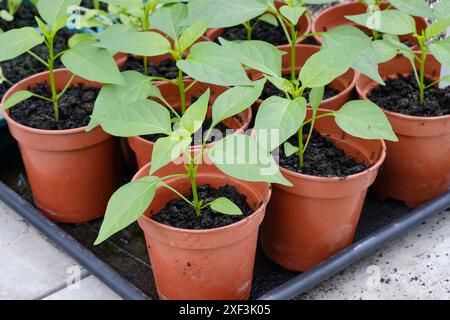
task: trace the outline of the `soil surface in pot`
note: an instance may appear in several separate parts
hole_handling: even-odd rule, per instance
[[[37,13],[36,9],[25,5],[21,5],[17,11],[14,16],[14,20],[9,22],[4,20],[0,18],[0,29],[6,31],[27,26],[35,26],[36,24],[35,16]],[[6,1],[2,1],[0,5],[0,10],[6,9]]]
[[[423,105],[419,100],[419,87],[413,73],[406,77],[399,75],[398,78],[391,78],[386,81],[386,86],[380,86],[371,91],[367,98],[386,110],[410,116],[427,117],[445,116],[450,114],[450,87],[443,89],[437,87],[433,87],[425,90],[425,100]],[[426,79],[426,85],[433,83],[430,79]]]
[[[94,106],[95,101],[100,89],[81,85],[71,86],[59,100],[59,107],[60,119],[56,123],[54,116],[53,104],[38,98],[32,98],[24,101],[10,109],[10,115],[12,119],[21,124],[32,128],[48,130],[63,130],[79,128],[86,126],[89,122]],[[47,83],[42,83],[29,90],[35,93],[47,97],[51,97],[51,91]]]
[[[148,76],[163,77],[169,79],[176,79],[178,74],[178,69],[174,60],[170,59],[165,59],[158,64],[154,64],[150,62],[148,65]],[[139,72],[143,74],[144,72],[143,59],[141,58],[139,59],[132,56],[129,56],[128,60],[121,69],[124,71],[129,70],[134,70]]]
[[[320,177],[338,177],[342,178],[365,171],[368,167],[363,163],[359,163],[352,158],[346,155],[344,151],[334,146],[334,145],[329,139],[315,131],[313,131],[312,137],[304,155],[304,164],[303,168],[300,168],[298,155],[294,154],[288,157],[285,155],[283,146],[282,148],[281,146],[279,163],[282,167],[295,172],[308,175]],[[293,145],[298,146],[298,136],[294,136],[289,139],[289,142]],[[308,133],[309,128],[305,129],[304,133]],[[306,142],[306,134],[304,138],[304,145]]]
[[[239,207],[244,215],[238,216],[233,216],[222,214],[213,210],[208,206],[201,211],[201,216],[197,217],[196,213],[193,207],[180,198],[169,202],[164,209],[151,217],[155,221],[172,227],[191,230],[204,230],[218,228],[233,224],[242,220],[251,215],[253,211],[247,201],[247,196],[238,192],[234,187],[227,185],[217,189],[209,185],[202,185],[198,187],[198,193],[199,199],[204,201],[204,203],[209,203],[221,197],[226,197]],[[186,197],[192,201],[192,193]]]
[[[262,99],[266,99],[272,96],[274,96],[285,97],[285,93],[269,82],[266,82],[262,93],[261,96]],[[341,93],[337,90],[328,85],[326,86],[325,87],[324,96],[324,100],[331,98]],[[306,88],[303,93],[302,96],[306,98],[308,102],[309,100],[309,94],[311,90],[310,88]],[[285,78],[289,80],[289,78],[285,77]]]
[[[203,123],[201,128],[194,134],[193,139],[192,145],[194,146],[201,145],[203,141],[203,135],[208,131],[212,124],[212,118],[207,118]],[[217,140],[217,136],[219,136],[219,131],[222,138],[226,136],[230,133],[230,128],[222,123],[219,123],[215,128],[217,135],[215,138],[214,131],[207,142],[211,143]],[[163,134],[153,134],[151,135],[145,135],[141,137],[151,142],[155,142],[160,139],[167,136]]]

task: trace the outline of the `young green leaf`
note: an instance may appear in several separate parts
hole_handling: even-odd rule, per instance
[[[62,55],[61,60],[65,67],[75,74],[85,79],[102,83],[124,84],[124,80],[115,61],[108,51],[105,49],[93,46],[91,42],[87,41],[82,41],[72,48],[68,50]]]
[[[132,102],[127,104],[119,104],[110,112],[92,116],[96,123],[100,124],[105,132],[115,136],[123,137],[127,137],[152,134],[163,134],[170,135],[172,132],[170,118],[170,114],[167,108],[164,107],[152,100],[147,99],[145,100]]]
[[[439,20],[447,19],[450,18],[450,1],[447,1],[443,0],[436,3],[434,5],[434,10],[433,8],[434,17],[438,19]]]
[[[319,87],[311,89],[309,96],[309,101],[313,110],[313,111],[317,111],[319,108],[323,100],[324,96],[325,87]]]
[[[184,22],[186,18],[188,13],[187,6],[182,3],[176,3],[176,4],[164,6],[158,10],[150,16],[150,23],[154,26],[159,30],[163,32],[174,40],[178,39],[184,26]]]
[[[42,18],[51,28],[53,33],[62,28],[66,24],[70,14],[69,8],[73,6],[80,6],[81,0],[39,0],[37,4],[37,9],[39,14]]]
[[[18,104],[23,101],[27,100],[28,99],[34,95],[32,92],[24,90],[20,90],[22,91],[18,91],[11,95],[3,105],[2,103],[2,109],[6,110]]]
[[[22,27],[24,28],[14,29],[6,32],[0,33],[0,61],[8,60],[16,57],[26,52],[36,46],[42,43],[44,39],[35,28],[29,27]]]
[[[158,139],[154,145],[152,153],[150,174],[154,173],[161,168],[180,157],[180,155],[186,151],[190,146],[192,142],[192,137],[187,134],[180,135],[175,132],[171,136]],[[185,131],[182,133],[186,133]]]
[[[365,139],[383,139],[393,141],[399,141],[393,130],[385,114],[377,105],[370,101],[366,100],[355,100],[347,103],[339,110],[334,113],[336,122],[341,129],[347,133],[353,136]]]
[[[278,27],[279,25],[279,23],[277,19],[273,14],[267,13],[268,14],[264,14],[259,17],[258,16],[258,20],[264,22],[273,26]]]
[[[400,10],[410,15],[428,18],[432,18],[434,16],[433,12],[430,7],[426,0],[389,0],[390,4],[392,4],[395,8]]]
[[[288,142],[285,142],[283,146],[285,155],[287,157],[289,157],[294,154],[298,153],[299,149],[299,147],[295,146]]]
[[[194,44],[199,38],[203,36],[207,29],[207,22],[203,21],[199,21],[194,24],[188,27],[182,34],[178,41],[180,50],[182,52],[184,52]]]
[[[181,119],[180,128],[187,130],[191,135],[201,128],[206,116],[209,104],[210,96],[210,88],[206,92],[201,95],[199,99],[188,108],[187,109]]]
[[[447,67],[450,67],[450,38],[447,37],[437,42],[431,44],[430,46],[430,50],[431,52],[438,61],[443,65]]]
[[[106,211],[105,217],[98,236],[94,244],[97,245],[101,243],[119,231],[125,228],[138,219],[147,209],[153,200],[160,179],[157,177],[148,176],[125,185],[115,192],[109,202]]]
[[[392,60],[397,54],[397,49],[390,44],[385,40],[375,40],[373,43],[373,47],[376,53],[378,63],[383,63]]]
[[[240,208],[230,200],[228,198],[222,197],[215,200],[208,204],[212,207],[210,208],[215,211],[226,215],[239,216],[243,215],[243,214]]]
[[[438,36],[442,33],[446,31],[450,26],[450,18],[446,18],[446,19],[436,21],[428,25],[426,29],[425,30],[425,35],[426,39],[429,39]]]
[[[293,25],[297,25],[298,22],[300,18],[305,12],[308,9],[305,7],[296,7],[282,6],[280,9],[281,14],[289,20]]]
[[[83,41],[90,41],[91,44],[94,39],[95,41],[95,35],[86,33],[75,33],[74,35],[69,38],[68,43],[69,48],[73,48],[74,47]]]
[[[381,11],[376,11],[372,13],[363,14],[351,16],[346,16],[346,18],[356,23],[366,27],[372,30],[375,30],[380,32],[398,35],[404,35],[414,33],[416,32],[416,27],[415,20],[408,14],[398,10],[385,10]]]
[[[227,175],[245,181],[278,183],[284,185],[291,186],[292,184],[282,176],[278,166],[271,154],[264,149],[254,140],[248,136],[243,134],[228,135],[228,136],[214,144],[211,149],[207,149],[211,161],[217,166],[217,168]]]
[[[280,90],[284,92],[290,93],[296,90],[292,82],[285,78],[283,78],[280,76],[274,77],[266,75],[265,78],[272,84]]]
[[[200,42],[191,47],[189,56],[184,60],[177,61],[177,66],[188,75],[198,81],[212,84],[225,86],[252,85],[244,69],[238,60],[226,54],[226,51],[220,46],[211,42]]]
[[[214,103],[212,110],[213,127],[225,120],[236,115],[245,110],[253,105],[260,96],[264,87],[265,79],[255,82],[253,86],[245,87],[235,87],[230,89],[226,91],[218,97]]]
[[[272,96],[264,101],[260,107],[255,122],[255,129],[257,141],[264,149],[272,151],[287,140],[298,131],[306,116],[306,100],[301,97],[295,100],[290,100],[276,96]]]

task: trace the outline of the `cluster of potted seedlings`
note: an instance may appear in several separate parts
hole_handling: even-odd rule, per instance
[[[450,25],[450,6],[446,0],[430,8],[424,0],[372,1],[334,5],[312,20],[306,5],[331,3],[326,0],[189,0],[103,0],[82,13],[82,27],[102,27],[99,33],[77,33],[68,40],[68,47],[55,52],[54,41],[80,6],[81,0],[37,0],[36,25],[8,30],[0,34],[0,62],[28,54],[47,70],[10,85],[1,102],[11,134],[18,141],[36,205],[49,219],[69,223],[87,222],[105,215],[96,245],[137,220],[145,235],[159,296],[164,299],[246,299],[250,295],[256,246],[259,238],[265,255],[289,270],[305,271],[351,244],[368,188],[374,183],[379,197],[401,200],[413,208],[447,190],[450,182],[450,90],[443,85],[450,78],[441,74],[441,66],[450,67],[450,38],[438,38]],[[139,170],[131,182],[119,188],[121,155],[130,160],[135,155]],[[33,47],[45,45],[48,53],[43,57],[35,53]],[[315,39],[321,46],[303,44],[304,39]],[[351,100],[355,87],[360,99]],[[2,81],[10,82],[6,73]]]

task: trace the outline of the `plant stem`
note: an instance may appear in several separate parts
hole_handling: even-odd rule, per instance
[[[296,43],[298,34],[297,33],[295,26],[292,24],[290,24],[291,36],[292,34],[291,43],[291,80],[293,83],[296,79]]]
[[[303,125],[302,125],[299,130],[298,133],[298,137],[299,149],[298,153],[299,159],[299,167],[302,168],[303,168],[304,164],[304,155],[303,148],[304,150],[303,143]]]
[[[184,115],[186,108],[186,93],[184,84],[183,79],[183,73],[181,69],[178,69],[177,83],[178,85],[180,95],[182,115]]]
[[[93,0],[94,9],[97,10],[101,9],[100,8],[100,5],[99,0]]]
[[[146,4],[144,2],[144,16],[143,27],[144,31],[149,31],[150,27],[149,16],[149,10]],[[148,75],[148,58],[147,56],[143,56],[143,60],[144,72],[145,75]]]
[[[253,28],[250,21],[247,21],[243,23],[244,26],[247,32],[247,40],[252,40],[252,34]]]
[[[65,93],[72,83],[75,77],[75,74],[72,74],[71,78],[69,80],[66,84],[64,88],[58,95],[58,99]]]
[[[422,104],[424,103],[425,89],[425,64],[427,56],[427,50],[424,46],[422,49],[422,52],[420,60],[420,69],[419,73],[420,81],[419,85],[420,93],[420,103]]]
[[[193,196],[193,205],[196,212],[197,217],[199,218],[201,214],[201,206],[199,201],[197,189],[196,176],[198,168],[198,166],[195,166],[194,161],[192,158],[188,167],[188,175],[191,183],[191,187]]]
[[[55,62],[54,53],[54,34],[48,38],[49,48],[48,46],[49,51],[48,68],[49,70],[50,84],[52,96],[53,105],[55,120],[57,123],[59,120],[59,113],[58,100],[59,98],[56,90],[56,86],[54,72],[54,60]]]

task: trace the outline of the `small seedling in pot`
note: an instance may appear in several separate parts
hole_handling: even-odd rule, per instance
[[[3,0],[5,1],[0,1],[0,3],[4,2],[6,9],[4,9],[0,10],[0,19],[2,19],[8,22],[10,22],[14,20],[14,16],[15,14],[22,4],[23,0]],[[31,2],[35,3],[34,4],[38,1],[36,0],[35,0]]]
[[[256,41],[232,42],[222,41],[224,48],[248,67],[262,72],[267,80],[285,93],[285,98],[273,96],[265,100],[260,107],[255,122],[255,129],[258,142],[271,152],[297,133],[299,145],[295,146],[288,144],[284,144],[284,150],[287,156],[298,153],[300,169],[304,164],[304,154],[308,147],[314,128],[316,120],[326,117],[335,117],[335,121],[342,130],[351,135],[366,139],[385,139],[393,141],[398,141],[386,117],[380,108],[371,102],[360,100],[348,102],[338,111],[316,115],[323,98],[324,86],[346,72],[351,66],[353,59],[359,55],[358,46],[350,48],[344,46],[323,50],[310,57],[306,62],[300,73],[298,80],[299,85],[295,86],[289,81],[281,77],[281,56],[277,48],[267,43]],[[305,120],[307,111],[306,107],[307,101],[302,95],[307,88],[311,89],[309,100],[312,107],[312,115],[309,120]],[[274,137],[260,134],[258,132],[270,132],[274,130],[279,133]],[[255,58],[254,51],[262,53]],[[304,132],[305,126],[309,126],[309,132]],[[306,142],[303,143],[304,134],[307,134]]]
[[[446,1],[440,1],[432,10],[425,1],[421,0],[410,1],[413,2],[406,4],[401,1],[391,1],[391,3],[401,10],[389,10],[347,17],[354,22],[374,30],[385,34],[382,40],[378,40],[380,44],[384,49],[382,62],[390,60],[396,56],[398,52],[408,58],[412,65],[419,89],[418,95],[420,103],[423,104],[425,99],[425,91],[441,82],[450,82],[450,77],[446,76],[430,84],[426,84],[425,77],[425,66],[428,53],[430,53],[444,66],[450,67],[450,38],[446,37],[439,39],[439,36],[450,27],[450,2]],[[398,35],[411,34],[417,39],[417,41],[421,50],[416,52],[399,41]],[[429,25],[426,29],[419,33],[417,30],[414,18],[410,15],[418,15],[434,19],[434,22]]]
[[[54,50],[54,40],[56,35],[66,24],[71,12],[71,7],[80,5],[80,0],[40,0],[37,5],[39,16],[35,17],[40,31],[32,27],[27,27],[11,30],[0,34],[0,61],[9,60],[26,53],[34,57],[48,69],[51,93],[51,97],[42,96],[26,90],[17,91],[2,105],[3,109],[8,109],[27,99],[34,97],[47,101],[53,105],[55,122],[59,121],[59,112],[58,101],[70,86],[76,75],[89,80],[104,83],[113,83],[120,84],[124,81],[114,60],[107,50],[93,46],[91,42],[81,42],[72,48],[68,49],[56,54]],[[61,92],[57,92],[54,70],[55,62],[59,59],[73,74]],[[47,46],[49,55],[46,61],[33,52],[32,48],[43,43]]]
[[[205,155],[224,173],[232,177],[247,181],[279,183],[289,185],[280,172],[273,158],[250,137],[243,134],[230,135],[216,143],[211,148],[206,148],[206,144],[215,126],[224,120],[235,115],[248,108],[258,97],[262,90],[263,82],[259,81],[248,87],[237,87],[230,89],[217,98],[212,109],[212,125],[203,138],[201,146],[195,151],[191,151],[192,136],[202,125],[205,120],[210,101],[210,91],[208,90],[194,102],[181,118],[177,126],[172,126],[170,114],[166,108],[151,100],[146,99],[133,103],[133,106],[117,106],[114,112],[98,116],[97,120],[106,131],[121,136],[129,136],[160,133],[166,136],[156,142],[152,154],[151,169],[148,176],[126,185],[117,191],[110,200],[96,244],[100,243],[138,219],[147,210],[155,195],[157,188],[168,188],[194,208],[197,218],[201,217],[202,210],[208,207],[220,214],[231,215],[242,215],[241,209],[225,196],[209,201],[200,198],[198,193],[197,176],[199,166]],[[155,176],[159,169],[180,157],[184,155],[186,172],[162,177]],[[175,177],[184,177],[189,179],[192,192],[192,200],[164,182]],[[127,71],[128,76],[145,77],[133,71]],[[147,92],[142,97],[152,90],[146,80]],[[120,113],[123,115],[121,120],[116,116]]]

